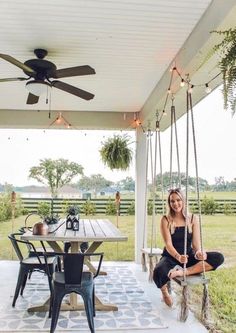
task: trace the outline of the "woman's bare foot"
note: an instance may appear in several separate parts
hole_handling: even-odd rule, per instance
[[[163,300],[167,306],[172,307],[173,303],[173,302],[172,298],[168,291],[167,285],[166,285],[161,288]]]
[[[181,266],[177,265],[174,268],[169,271],[168,276],[171,280],[172,279],[176,277],[182,277],[184,274],[183,268]]]

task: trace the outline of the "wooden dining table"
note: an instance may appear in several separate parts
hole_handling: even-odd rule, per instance
[[[80,245],[85,242],[89,242],[89,246],[86,252],[91,253],[95,252],[103,242],[119,242],[128,240],[127,236],[122,235],[119,229],[108,219],[80,219],[79,224],[79,231],[74,231],[70,229],[66,229],[66,224],[65,220],[61,220],[56,224],[49,226],[49,233],[46,235],[34,235],[31,230],[26,232],[20,237],[24,240],[28,240],[32,242],[39,241],[47,242],[55,252],[64,252],[64,242],[71,242],[71,252],[75,253],[80,251]],[[79,303],[77,295],[73,293],[70,296],[68,303],[63,303],[60,310],[80,310],[84,308],[83,304]],[[96,310],[105,311],[117,311],[118,307],[114,304],[105,304],[95,294],[95,302]],[[29,312],[43,312],[48,310],[49,306],[49,298],[43,305],[35,306],[28,309]],[[90,271],[94,272],[95,268],[90,260],[86,260],[85,264],[87,265]],[[106,272],[101,271],[101,274],[106,274]]]

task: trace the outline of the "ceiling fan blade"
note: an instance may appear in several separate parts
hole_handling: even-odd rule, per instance
[[[63,82],[55,80],[56,81],[52,81],[51,84],[52,86],[62,90],[79,97],[83,99],[88,100],[93,99],[94,96],[95,95],[83,90],[76,87]]]
[[[23,63],[12,57],[8,55],[4,54],[0,54],[0,58],[1,58],[7,61],[20,68],[24,71],[28,73],[28,72],[32,74],[36,74],[36,72],[31,68]]]
[[[15,81],[24,81],[29,79],[30,78],[17,77],[15,78],[6,78],[0,79],[0,82],[4,82]]]
[[[38,103],[39,97],[40,96],[36,96],[30,93],[29,93],[26,104],[34,104]]]
[[[89,65],[85,65],[83,66],[79,66],[67,68],[62,69],[54,71],[50,77],[55,78],[59,78],[76,76],[80,76],[87,75],[96,74],[95,70],[91,67]]]

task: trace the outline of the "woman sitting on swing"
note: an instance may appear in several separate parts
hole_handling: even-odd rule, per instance
[[[164,302],[170,307],[172,306],[173,302],[168,290],[167,283],[170,279],[184,275],[183,266],[186,264],[185,276],[201,273],[203,272],[203,265],[202,261],[204,261],[205,271],[214,270],[224,262],[224,258],[222,254],[218,252],[205,252],[201,251],[200,233],[199,223],[193,214],[189,214],[185,217],[185,202],[183,194],[180,189],[173,189],[169,191],[168,200],[168,205],[169,211],[167,217],[165,214],[161,219],[161,232],[165,245],[161,258],[154,270],[153,279],[157,287],[161,289]],[[186,254],[184,254],[185,234],[185,223],[187,223],[187,249]]]

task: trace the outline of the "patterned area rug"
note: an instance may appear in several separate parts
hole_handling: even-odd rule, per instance
[[[118,311],[103,312],[99,311],[96,312],[95,323],[96,331],[103,330],[110,330],[149,329],[153,329],[166,328],[158,314],[158,310],[153,308],[144,291],[137,281],[131,270],[121,266],[115,267],[103,266],[103,270],[107,271],[107,276],[100,276],[96,278],[96,293],[102,301],[116,304],[118,307]],[[33,305],[43,304],[49,295],[46,276],[35,272],[27,283],[23,297],[19,296],[15,309],[11,307],[12,296],[7,302],[4,307],[0,308],[0,331],[14,331],[18,332],[37,331],[49,331],[50,325],[50,319],[48,319],[48,313],[28,313],[27,308]],[[58,332],[88,330],[88,323],[84,311],[61,311],[56,330]]]

